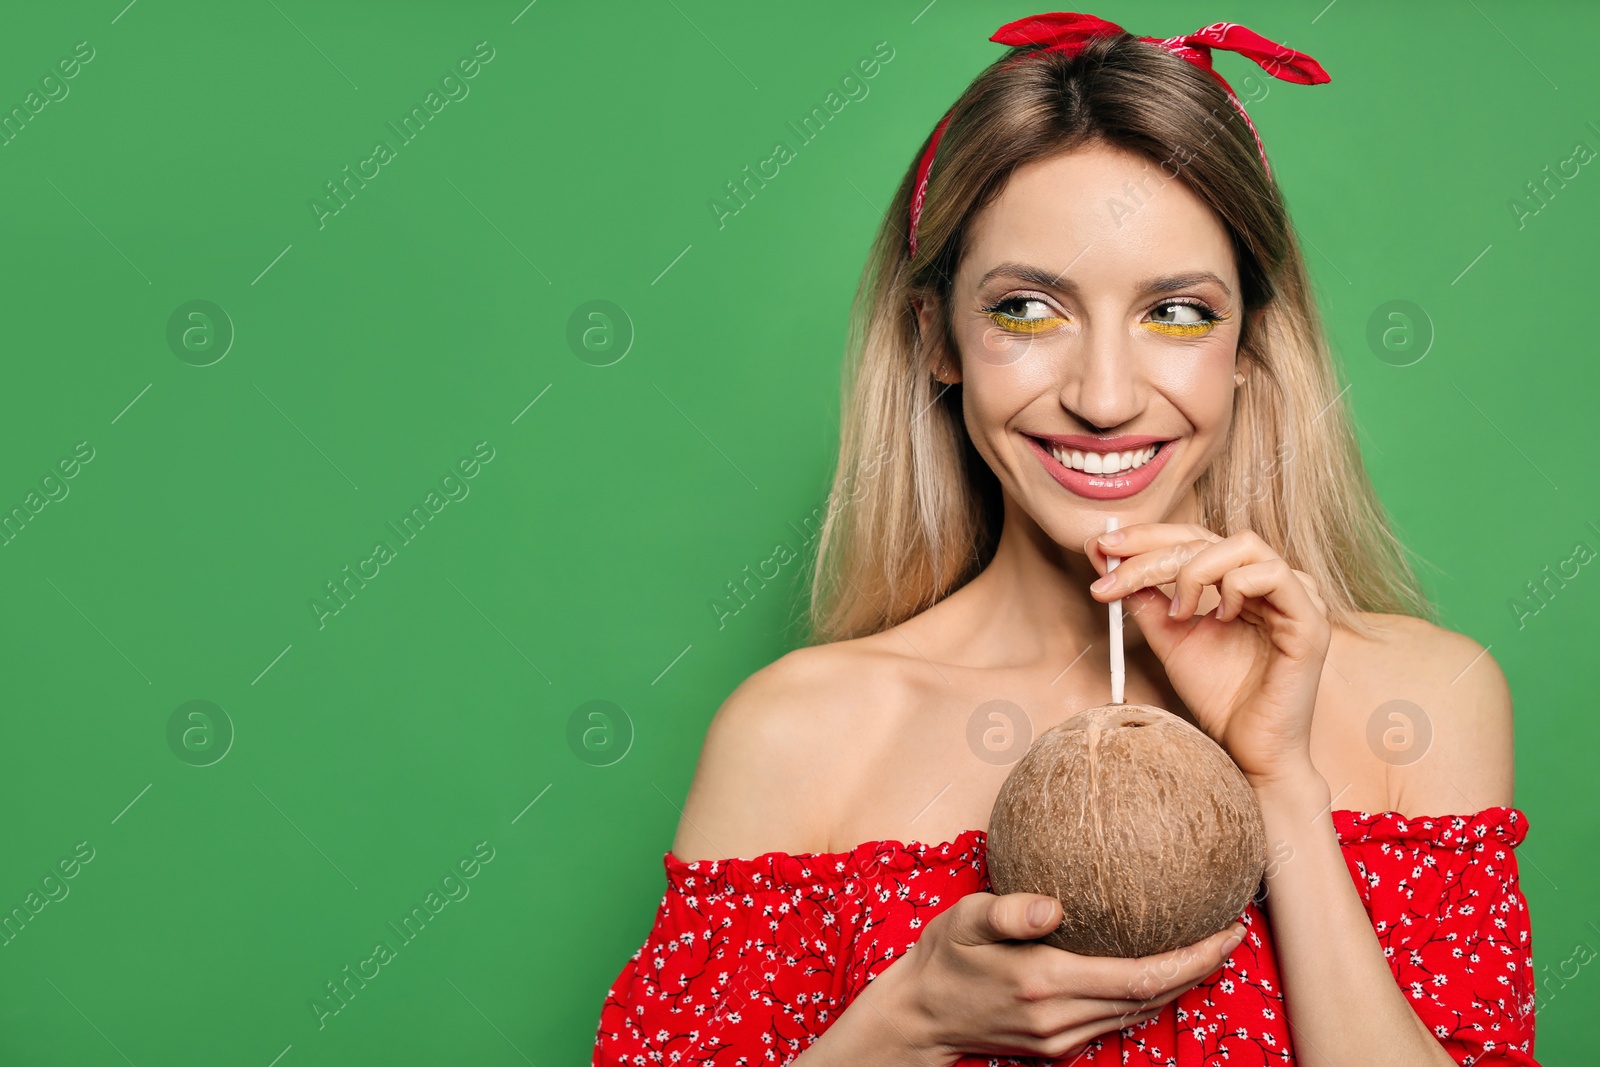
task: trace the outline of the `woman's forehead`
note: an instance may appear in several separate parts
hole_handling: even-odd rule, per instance
[[[1180,270],[1208,270],[1227,280],[1229,289],[1237,293],[1237,277],[1232,244],[1222,220],[1173,173],[1142,156],[1097,144],[1019,166],[999,194],[970,222],[959,280],[972,285],[999,262],[1024,262],[1079,277],[1092,276],[1108,284]]]

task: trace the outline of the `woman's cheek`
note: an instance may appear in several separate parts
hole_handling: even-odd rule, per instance
[[[1029,355],[1033,338],[1026,336],[1019,336],[998,326],[983,327],[966,347],[975,354],[982,363],[990,366],[1009,367],[1025,359]]]
[[[1030,336],[1016,334],[999,327],[989,327],[967,339],[963,352],[976,357],[964,360],[964,375],[968,380],[966,388],[1008,394],[1038,393],[1042,389],[1053,388],[1059,367],[1051,357],[1051,346]]]
[[[1230,424],[1235,387],[1232,379],[1234,360],[1233,351],[1222,346],[1215,346],[1208,351],[1192,353],[1187,359],[1165,359],[1147,364],[1147,380],[1175,406],[1191,424],[1197,434],[1219,431],[1225,433]]]
[[[963,406],[969,434],[992,465],[995,458],[988,443],[1004,440],[1015,417],[1053,389],[1052,371],[1038,349],[1007,365],[994,365],[982,359],[968,359],[963,368]]]
[[[969,434],[976,446],[989,458],[988,440],[1004,435],[1006,423],[1027,403],[1008,368],[996,368],[972,359],[964,369],[962,386],[963,412]]]

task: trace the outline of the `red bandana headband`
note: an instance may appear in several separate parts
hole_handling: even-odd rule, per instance
[[[1300,84],[1321,84],[1331,79],[1319,63],[1308,55],[1275,43],[1242,26],[1230,23],[1216,23],[1186,35],[1170,38],[1138,37],[1140,41],[1165,49],[1206,71],[1219,83],[1255,138],[1265,171],[1271,176],[1262,140],[1230,85],[1212,66],[1212,48],[1235,52],[1255,61],[1267,73],[1282,80]],[[1003,25],[989,40],[1014,47],[1041,46],[1040,52],[1062,52],[1073,58],[1094,37],[1119,35],[1126,32],[1121,26],[1088,14],[1062,12],[1036,15]],[[914,259],[917,246],[916,231],[936,150],[954,109],[939,122],[918,165],[916,183],[910,209],[909,252]]]

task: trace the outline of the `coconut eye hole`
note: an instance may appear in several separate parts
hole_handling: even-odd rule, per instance
[[[1138,721],[1125,721],[1120,725],[1127,727],[1140,727],[1146,725],[1146,723]]]

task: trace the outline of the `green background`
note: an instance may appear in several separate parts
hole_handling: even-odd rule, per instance
[[[622,3],[108,2],[9,11],[0,45],[0,109],[17,108],[82,40],[95,56],[0,148],[6,353],[0,511],[59,492],[0,546],[5,692],[0,912],[20,907],[81,841],[94,857],[0,949],[0,1061],[10,1064],[586,1063],[605,989],[647,933],[663,887],[661,870],[707,721],[736,683],[802,640],[803,558],[729,618],[712,605],[781,543],[806,554],[838,438],[838,375],[849,301],[881,210],[931,125],[998,49],[986,36],[1034,9],[996,3],[748,5],[704,0]],[[1534,920],[1541,1061],[1580,1063],[1600,1000],[1600,968],[1572,962],[1600,944],[1600,822],[1594,813],[1597,566],[1589,565],[1520,621],[1511,601],[1600,534],[1594,447],[1593,267],[1600,177],[1587,165],[1520,224],[1512,200],[1600,134],[1593,56],[1600,18],[1588,4],[1112,3],[1095,11],[1143,34],[1171,35],[1229,18],[1318,57],[1334,80],[1314,89],[1274,82],[1251,108],[1302,235],[1373,475],[1450,626],[1490,645],[1517,698],[1518,800],[1532,831],[1518,854]],[[389,930],[483,841],[494,855],[410,944]],[[389,129],[483,41],[494,54],[410,143]],[[791,131],[882,41],[894,56],[809,144]],[[397,956],[320,1028],[311,1001],[386,938]],[[796,157],[721,226],[710,204],[782,139]],[[322,226],[309,204],[384,139],[395,155]],[[383,539],[396,551],[337,613],[320,619],[311,603]],[[1421,308],[1412,347],[1369,346],[1369,319],[1396,299]],[[221,318],[171,345],[168,320],[195,299],[216,304],[235,336],[220,360]],[[408,544],[388,525],[462,487]],[[173,716],[195,699],[220,707],[189,734],[168,740]],[[82,441],[94,454],[70,479],[46,480]],[[1217,67],[1239,86],[1254,66],[1222,54]],[[481,441],[492,461],[445,481]]]

